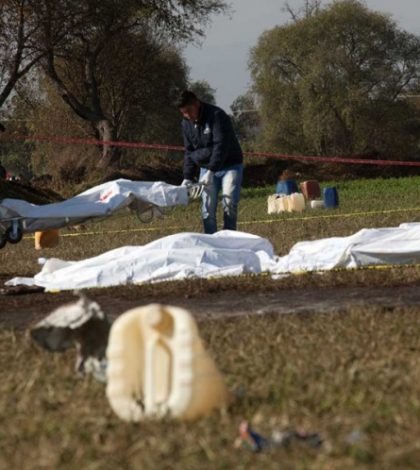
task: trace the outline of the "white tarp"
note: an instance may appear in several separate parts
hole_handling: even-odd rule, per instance
[[[76,262],[67,262],[55,259],[47,260],[40,273],[33,278],[17,278],[7,283],[7,285],[35,285],[47,288],[47,290],[65,290],[123,285],[137,283],[177,280],[192,278],[206,278],[214,276],[235,276],[247,273],[259,273],[268,270],[274,256],[272,245],[265,239],[245,233],[225,231],[212,235],[207,235],[192,233],[182,233],[159,239],[144,246],[129,246],[116,249],[96,257]]]
[[[104,217],[131,205],[138,212],[144,212],[154,207],[163,208],[188,204],[188,189],[184,187],[173,186],[162,182],[136,182],[123,179],[108,182],[90,189],[66,201],[38,206],[19,199],[4,199],[0,201],[0,223],[13,218],[18,218],[24,221],[24,232],[30,232],[52,228],[60,228],[69,224],[77,224],[93,218]]]
[[[395,228],[363,229],[355,234],[348,237],[338,237],[298,243],[292,248],[289,254],[278,259],[275,267],[270,270],[274,274],[285,274],[294,272],[317,271],[329,270],[337,268],[346,268],[350,269],[369,265],[410,264],[420,262],[420,222],[411,224],[404,224]]]
[[[336,268],[353,268],[361,266],[379,264],[407,264],[420,262],[420,223],[402,225],[397,228],[365,229],[349,237],[333,238],[296,244],[288,255],[279,258],[274,255],[272,245],[265,239],[246,233],[225,231],[212,235],[206,235],[191,233],[182,233],[160,239],[143,246],[120,248],[90,259],[76,262],[68,262],[52,259],[47,261],[39,274],[32,278],[16,278],[6,284],[11,286],[20,284],[41,286],[49,290],[65,290],[98,287],[104,287],[137,283],[240,275],[246,273],[255,273],[268,272],[274,275],[280,275],[294,272],[328,270]]]

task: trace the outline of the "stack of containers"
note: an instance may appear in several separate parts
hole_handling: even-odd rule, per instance
[[[301,212],[305,210],[307,200],[311,209],[319,209],[324,208],[331,209],[339,207],[339,200],[337,188],[333,187],[326,187],[322,193],[319,182],[315,180],[308,180],[300,184],[301,193],[299,193],[298,185],[295,180],[279,180],[276,186],[276,193],[268,198],[268,214],[276,214],[284,212]]]
[[[305,200],[303,195],[299,193],[298,185],[295,180],[281,180],[277,182],[276,191],[276,195],[272,202],[274,203],[275,209],[275,213],[288,212],[302,212],[305,208]]]

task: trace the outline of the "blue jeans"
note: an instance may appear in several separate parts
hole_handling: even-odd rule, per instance
[[[215,172],[213,185],[205,189],[202,196],[202,204],[201,208],[204,230],[205,234],[212,234],[217,232],[217,210],[219,193],[222,191],[222,202],[224,214],[224,230],[236,230],[237,224],[238,207],[243,176],[243,164],[238,164],[227,168],[221,171]],[[200,174],[200,179],[208,171],[205,169],[201,169]]]

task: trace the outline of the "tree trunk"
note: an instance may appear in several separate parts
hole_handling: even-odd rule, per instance
[[[102,155],[99,161],[97,166],[100,168],[113,167],[118,167],[120,162],[121,153],[119,148],[106,143],[102,145]],[[98,122],[96,126],[99,135],[100,141],[105,142],[116,141],[116,129],[112,125],[110,121],[105,119]]]

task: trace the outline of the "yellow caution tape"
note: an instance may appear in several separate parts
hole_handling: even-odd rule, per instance
[[[344,213],[323,215],[315,216],[299,217],[295,217],[284,219],[267,219],[252,221],[243,221],[238,223],[239,225],[258,224],[264,224],[284,222],[302,221],[311,220],[327,219],[344,218],[359,217],[364,216],[383,215],[397,213],[416,212],[420,211],[420,208],[408,208],[404,209],[397,209],[377,211],[368,211],[360,212]]]
[[[248,225],[267,224],[284,223],[302,221],[309,221],[327,219],[334,219],[358,217],[391,214],[397,213],[420,212],[420,208],[414,208],[396,209],[377,211],[369,211],[346,213],[333,214],[313,216],[284,218],[243,221],[238,222],[238,225],[243,226]],[[140,233],[183,230],[188,228],[184,226],[170,226],[166,227],[147,227],[119,230],[93,231],[61,234],[62,237],[77,237],[101,235],[105,235],[131,233]],[[26,236],[25,239],[34,239],[34,236]]]

